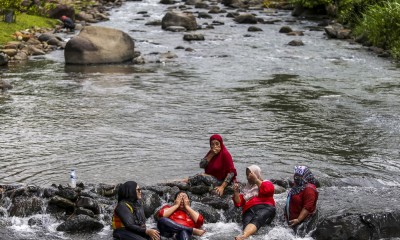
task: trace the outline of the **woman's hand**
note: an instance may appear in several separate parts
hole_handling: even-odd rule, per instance
[[[160,240],[160,235],[159,231],[158,231],[154,229],[146,229],[145,233],[149,236],[151,240]]]
[[[221,150],[221,147],[219,146],[213,146],[211,149],[211,153],[212,151],[213,155],[217,155]]]
[[[220,196],[222,196],[224,192],[224,188],[225,188],[222,184],[221,186],[214,188],[215,192]]]
[[[294,220],[290,220],[289,223],[289,227],[293,227],[301,223],[302,222],[298,219],[292,219]]]
[[[187,196],[185,194],[183,198],[184,203],[184,207],[187,209],[188,208],[190,208],[190,202]]]
[[[234,183],[233,187],[234,193],[235,195],[240,193],[239,185],[236,181],[236,183]]]
[[[208,162],[216,155],[212,148],[211,148],[207,156],[206,155],[206,159]]]
[[[178,195],[174,202],[174,205],[179,206],[180,206],[181,202],[182,200],[183,202],[183,198],[181,194],[179,195]]]

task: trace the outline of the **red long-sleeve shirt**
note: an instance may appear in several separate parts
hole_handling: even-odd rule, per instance
[[[252,198],[247,201],[244,199],[243,194],[240,194],[240,201],[241,202],[237,203],[234,201],[234,205],[237,207],[242,207],[242,211],[243,213],[250,208],[255,205],[264,204],[275,206],[275,202],[273,197],[274,193],[274,185],[269,181],[263,181],[260,186],[259,189],[259,195]],[[234,196],[233,199],[234,200]]]
[[[203,225],[204,221],[204,219],[202,215],[200,213],[196,222],[191,218],[189,214],[182,210],[178,209],[168,217],[175,222],[184,226],[192,228],[199,228]],[[158,217],[160,218],[163,217],[164,213],[164,210],[169,208],[172,206],[168,205],[163,206],[158,213]]]
[[[289,220],[297,219],[299,216],[303,208],[304,208],[309,211],[310,215],[314,213],[316,209],[316,205],[318,197],[318,191],[316,190],[316,186],[310,183],[309,183],[305,189],[298,194],[291,196],[291,198],[289,208]]]

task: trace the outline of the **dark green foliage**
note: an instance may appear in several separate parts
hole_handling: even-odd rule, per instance
[[[355,33],[359,35],[365,35],[368,39],[373,45],[382,47],[389,50],[394,58],[400,59],[400,0],[389,0],[387,1],[383,1],[383,4],[376,4],[368,7],[365,12],[362,16],[362,18],[355,28]]]
[[[349,24],[353,24],[357,22],[361,18],[363,13],[366,11],[369,6],[384,2],[385,1],[379,0],[341,0],[337,2],[339,11],[338,10],[338,15],[339,19],[342,23]]]
[[[307,8],[312,8],[323,5],[328,5],[334,2],[334,0],[290,0],[290,2],[294,4],[298,4]]]

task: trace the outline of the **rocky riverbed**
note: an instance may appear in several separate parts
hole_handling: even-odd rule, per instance
[[[10,218],[29,218],[28,223],[31,228],[44,228],[46,223],[43,216],[48,215],[58,223],[55,227],[56,231],[65,233],[73,239],[78,239],[84,235],[94,237],[105,229],[109,229],[114,208],[116,204],[116,195],[119,185],[98,184],[98,185],[79,183],[75,189],[65,186],[53,184],[49,187],[14,185],[1,185],[1,212],[0,225],[4,228],[10,228]],[[319,215],[316,228],[310,235],[315,239],[357,239],[364,240],[400,237],[400,202],[386,202],[387,196],[392,196],[400,193],[398,188],[367,189],[353,186],[348,186],[331,188],[322,186],[319,190],[320,198],[318,203]],[[208,186],[197,186],[191,187],[183,183],[174,182],[143,187],[145,214],[151,225],[155,220],[154,215],[163,204],[171,202],[175,193],[181,190],[189,191],[192,202],[192,206],[204,215],[206,223],[231,222],[240,224],[241,214],[240,209],[234,207],[231,200],[232,192],[230,188],[222,198],[215,196]],[[261,229],[260,234],[267,234],[277,228],[288,228],[283,217],[283,209],[287,190],[282,186],[276,185],[275,198],[277,202],[277,215],[271,226]],[[233,239],[233,235],[222,235],[210,232],[208,239]],[[111,238],[111,231],[107,230],[105,235]],[[4,234],[4,230],[0,230],[0,235]],[[15,235],[12,239],[20,239]]]

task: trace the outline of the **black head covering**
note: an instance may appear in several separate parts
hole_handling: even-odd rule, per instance
[[[125,200],[126,201],[134,203],[138,200],[137,195],[136,189],[137,187],[137,183],[133,181],[128,181],[121,185],[120,186],[118,192],[118,202]]]

